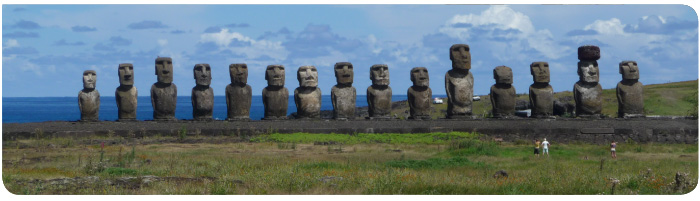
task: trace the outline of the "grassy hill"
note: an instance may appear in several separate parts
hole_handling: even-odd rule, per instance
[[[644,92],[645,114],[648,115],[677,116],[698,116],[698,80],[676,82],[661,84],[644,85]],[[618,106],[615,88],[603,90],[603,109],[602,113],[610,117],[616,117]],[[472,109],[474,115],[487,118],[492,107],[490,102],[489,95],[481,96],[481,101],[474,101]],[[392,113],[399,117],[404,118],[408,116],[409,112],[408,104],[405,102],[396,103]],[[447,103],[446,98],[443,98],[445,104],[433,104],[433,119],[444,117],[446,113]],[[554,92],[554,98],[562,101],[567,100],[573,104],[573,91]],[[517,94],[517,99],[527,101],[528,99],[528,94],[525,93],[521,94]]]

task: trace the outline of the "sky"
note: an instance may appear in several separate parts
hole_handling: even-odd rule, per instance
[[[209,63],[212,69],[212,86],[215,95],[222,96],[229,81],[228,66],[233,63],[246,63],[249,68],[248,84],[252,87],[253,95],[260,95],[265,85],[264,72],[267,65],[282,64],[286,70],[286,88],[292,91],[299,86],[295,73],[300,66],[314,65],[319,71],[319,86],[323,95],[330,95],[331,87],[336,84],[333,69],[335,62],[351,62],[354,66],[354,85],[359,95],[364,95],[370,83],[369,68],[374,64],[389,65],[391,87],[395,95],[405,94],[411,84],[409,71],[414,67],[428,67],[433,94],[445,94],[444,78],[451,65],[448,48],[454,44],[468,44],[471,49],[475,94],[486,95],[495,82],[492,71],[497,66],[505,65],[513,69],[516,93],[526,93],[533,81],[529,71],[530,62],[549,61],[553,91],[571,91],[577,79],[577,47],[584,45],[597,45],[601,48],[600,83],[604,89],[614,88],[621,79],[618,69],[619,61],[636,60],[640,71],[640,81],[645,85],[698,79],[698,16],[693,8],[681,4],[669,5],[42,5],[2,4],[2,97],[73,97],[82,89],[82,71],[94,69],[97,73],[97,90],[104,96],[112,96],[119,83],[117,68],[120,63],[133,63],[135,83],[140,96],[148,96],[151,85],[156,81],[154,60],[158,57],[173,57],[174,82],[179,88],[178,96],[188,96],[195,83],[192,69],[196,63]]]

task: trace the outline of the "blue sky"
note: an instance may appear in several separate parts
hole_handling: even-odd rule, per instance
[[[2,97],[75,96],[82,87],[82,72],[89,69],[98,71],[97,88],[103,96],[111,96],[118,85],[117,67],[119,63],[134,63],[135,85],[140,91],[139,96],[148,96],[150,87],[155,82],[154,61],[157,56],[173,57],[174,82],[179,88],[179,96],[189,96],[194,83],[192,67],[198,63],[208,63],[212,67],[214,95],[224,95],[225,86],[230,83],[227,66],[232,63],[247,63],[249,67],[249,82],[255,95],[259,95],[265,86],[264,68],[272,63],[286,66],[286,87],[291,91],[299,85],[296,79],[296,70],[305,64],[318,67],[320,87],[324,95],[329,95],[335,80],[332,67],[336,62],[349,61],[355,66],[355,86],[361,96],[370,84],[369,67],[374,64],[389,64],[393,94],[404,94],[411,85],[409,72],[412,67],[427,67],[430,75],[430,85],[434,94],[444,94],[444,75],[451,67],[448,50],[452,44],[465,43],[471,47],[475,94],[487,94],[494,81],[492,71],[495,66],[506,65],[513,69],[516,93],[525,93],[532,82],[528,64],[535,61],[546,61],[550,63],[551,83],[555,91],[571,90],[576,80],[576,47],[589,44],[600,46],[602,57],[599,61],[602,88],[613,88],[621,79],[617,64],[624,60],[637,60],[642,83],[651,84],[698,79],[698,17],[693,8],[683,5],[509,5],[503,6],[481,5],[2,5]]]

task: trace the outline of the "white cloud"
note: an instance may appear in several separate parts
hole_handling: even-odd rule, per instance
[[[219,50],[223,50],[227,49],[239,54],[245,54],[250,59],[254,59],[263,56],[268,56],[276,60],[284,60],[289,53],[282,45],[282,41],[255,40],[240,33],[236,32],[230,32],[225,28],[217,33],[206,33],[201,35],[200,40],[203,43],[212,42],[219,46]],[[235,40],[251,44],[248,46],[244,46],[228,47]]]
[[[597,20],[590,24],[584,27],[584,30],[594,30],[601,34],[624,34],[624,26],[619,19],[615,18],[613,18],[609,20]]]
[[[157,42],[160,46],[166,46],[168,44],[168,40],[166,39],[158,39]]]
[[[14,39],[9,39],[8,41],[3,44],[6,46],[2,48],[5,48],[18,47],[19,45],[18,41]]]

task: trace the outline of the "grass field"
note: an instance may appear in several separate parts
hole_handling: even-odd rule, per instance
[[[160,143],[163,139],[172,137],[154,137],[139,139],[127,139],[103,137],[88,140],[59,138],[3,141],[3,182],[9,191],[16,194],[517,194],[683,194],[691,191],[696,187],[698,179],[698,144],[618,144],[618,160],[610,159],[607,146],[584,144],[558,144],[552,141],[551,156],[533,157],[531,143],[523,141],[499,144],[480,140],[477,133],[449,133],[401,134],[273,134],[244,138],[241,142],[188,144],[180,143]],[[686,173],[685,188],[675,189],[677,184],[674,180],[677,172]],[[196,137],[215,142],[229,137]],[[498,170],[505,170],[509,177],[493,177]],[[102,148],[101,141],[110,142]]]

